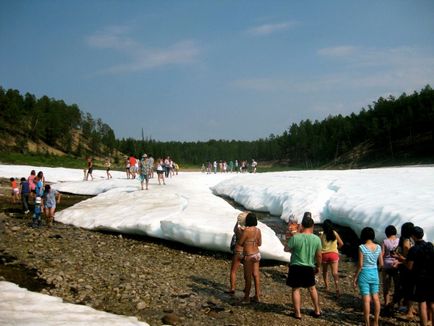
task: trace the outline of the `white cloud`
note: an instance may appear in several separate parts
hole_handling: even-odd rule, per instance
[[[251,28],[247,30],[247,34],[254,36],[264,36],[269,35],[273,33],[282,31],[287,30],[296,25],[296,24],[297,23],[288,21],[289,22],[285,22],[270,24],[264,24],[257,26]]]
[[[378,95],[398,90],[409,92],[423,88],[427,84],[434,85],[434,55],[418,48],[404,47],[377,49],[348,46],[337,46],[339,47],[321,49],[317,53],[321,56],[340,60],[335,72],[321,75],[315,78],[296,77],[296,75],[286,78],[263,77],[259,78],[255,77],[232,81],[229,86],[241,89],[265,92],[312,92],[366,88],[377,89]]]
[[[125,54],[127,58],[127,62],[112,66],[104,70],[103,73],[121,73],[134,72],[174,64],[184,64],[194,62],[197,58],[201,51],[198,45],[193,40],[186,40],[177,42],[165,48],[150,48],[139,42],[127,35],[130,30],[126,27],[110,27],[103,31],[94,34],[86,38],[87,44],[92,47],[113,50]]]

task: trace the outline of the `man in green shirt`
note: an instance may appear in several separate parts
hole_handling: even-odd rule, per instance
[[[286,250],[291,252],[291,258],[287,281],[287,285],[292,288],[292,297],[294,308],[294,312],[292,316],[297,319],[301,319],[301,288],[308,288],[314,306],[314,310],[310,315],[316,318],[320,317],[321,313],[319,303],[318,294],[315,285],[315,276],[319,271],[319,267],[321,264],[321,239],[313,233],[314,223],[310,212],[305,212],[302,222],[302,232],[296,234],[289,239]]]

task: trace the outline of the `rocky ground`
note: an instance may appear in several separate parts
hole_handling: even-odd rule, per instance
[[[22,215],[19,204],[11,205],[7,181],[2,180],[0,190],[0,278],[30,289],[62,298],[67,302],[89,305],[96,309],[119,314],[134,316],[153,325],[171,324],[176,325],[351,325],[362,324],[361,300],[352,286],[354,263],[343,255],[340,266],[341,297],[336,299],[333,292],[325,290],[320,282],[318,287],[323,315],[318,319],[309,316],[312,306],[307,292],[303,291],[303,319],[299,321],[289,316],[292,311],[290,290],[285,284],[287,266],[278,262],[261,261],[262,302],[248,305],[240,305],[243,285],[242,270],[238,272],[238,291],[234,297],[223,292],[227,289],[230,264],[230,255],[223,253],[218,253],[187,247],[176,243],[161,241],[145,237],[120,235],[86,230],[57,223],[51,229],[44,226],[39,229],[29,228],[29,219]],[[403,320],[399,314],[394,317],[381,317],[382,325],[416,325],[416,323]],[[64,207],[84,198],[65,195],[62,199]]]

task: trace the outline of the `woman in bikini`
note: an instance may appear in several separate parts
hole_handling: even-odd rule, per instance
[[[260,283],[259,262],[261,258],[259,247],[262,243],[261,231],[257,227],[257,219],[255,214],[249,212],[246,217],[246,227],[242,235],[237,244],[243,247],[243,253],[244,257],[243,264],[244,264],[245,292],[243,303],[249,303],[251,299],[252,301],[259,302],[260,292]],[[250,299],[250,293],[252,277],[255,285],[255,296]]]
[[[235,294],[236,286],[236,275],[241,263],[243,259],[243,247],[239,245],[237,241],[240,239],[242,235],[245,228],[246,213],[243,212],[238,215],[236,223],[233,230],[235,237],[235,242],[234,246],[232,250],[233,254],[230,273],[230,289],[225,293]],[[231,246],[232,248],[232,243]]]

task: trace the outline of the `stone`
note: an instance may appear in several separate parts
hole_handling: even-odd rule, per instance
[[[147,303],[143,301],[139,302],[138,302],[136,306],[137,310],[142,310],[148,307]]]
[[[180,317],[178,316],[174,313],[171,313],[167,314],[162,317],[162,321],[164,324],[173,325],[178,325],[178,324],[180,321]]]

